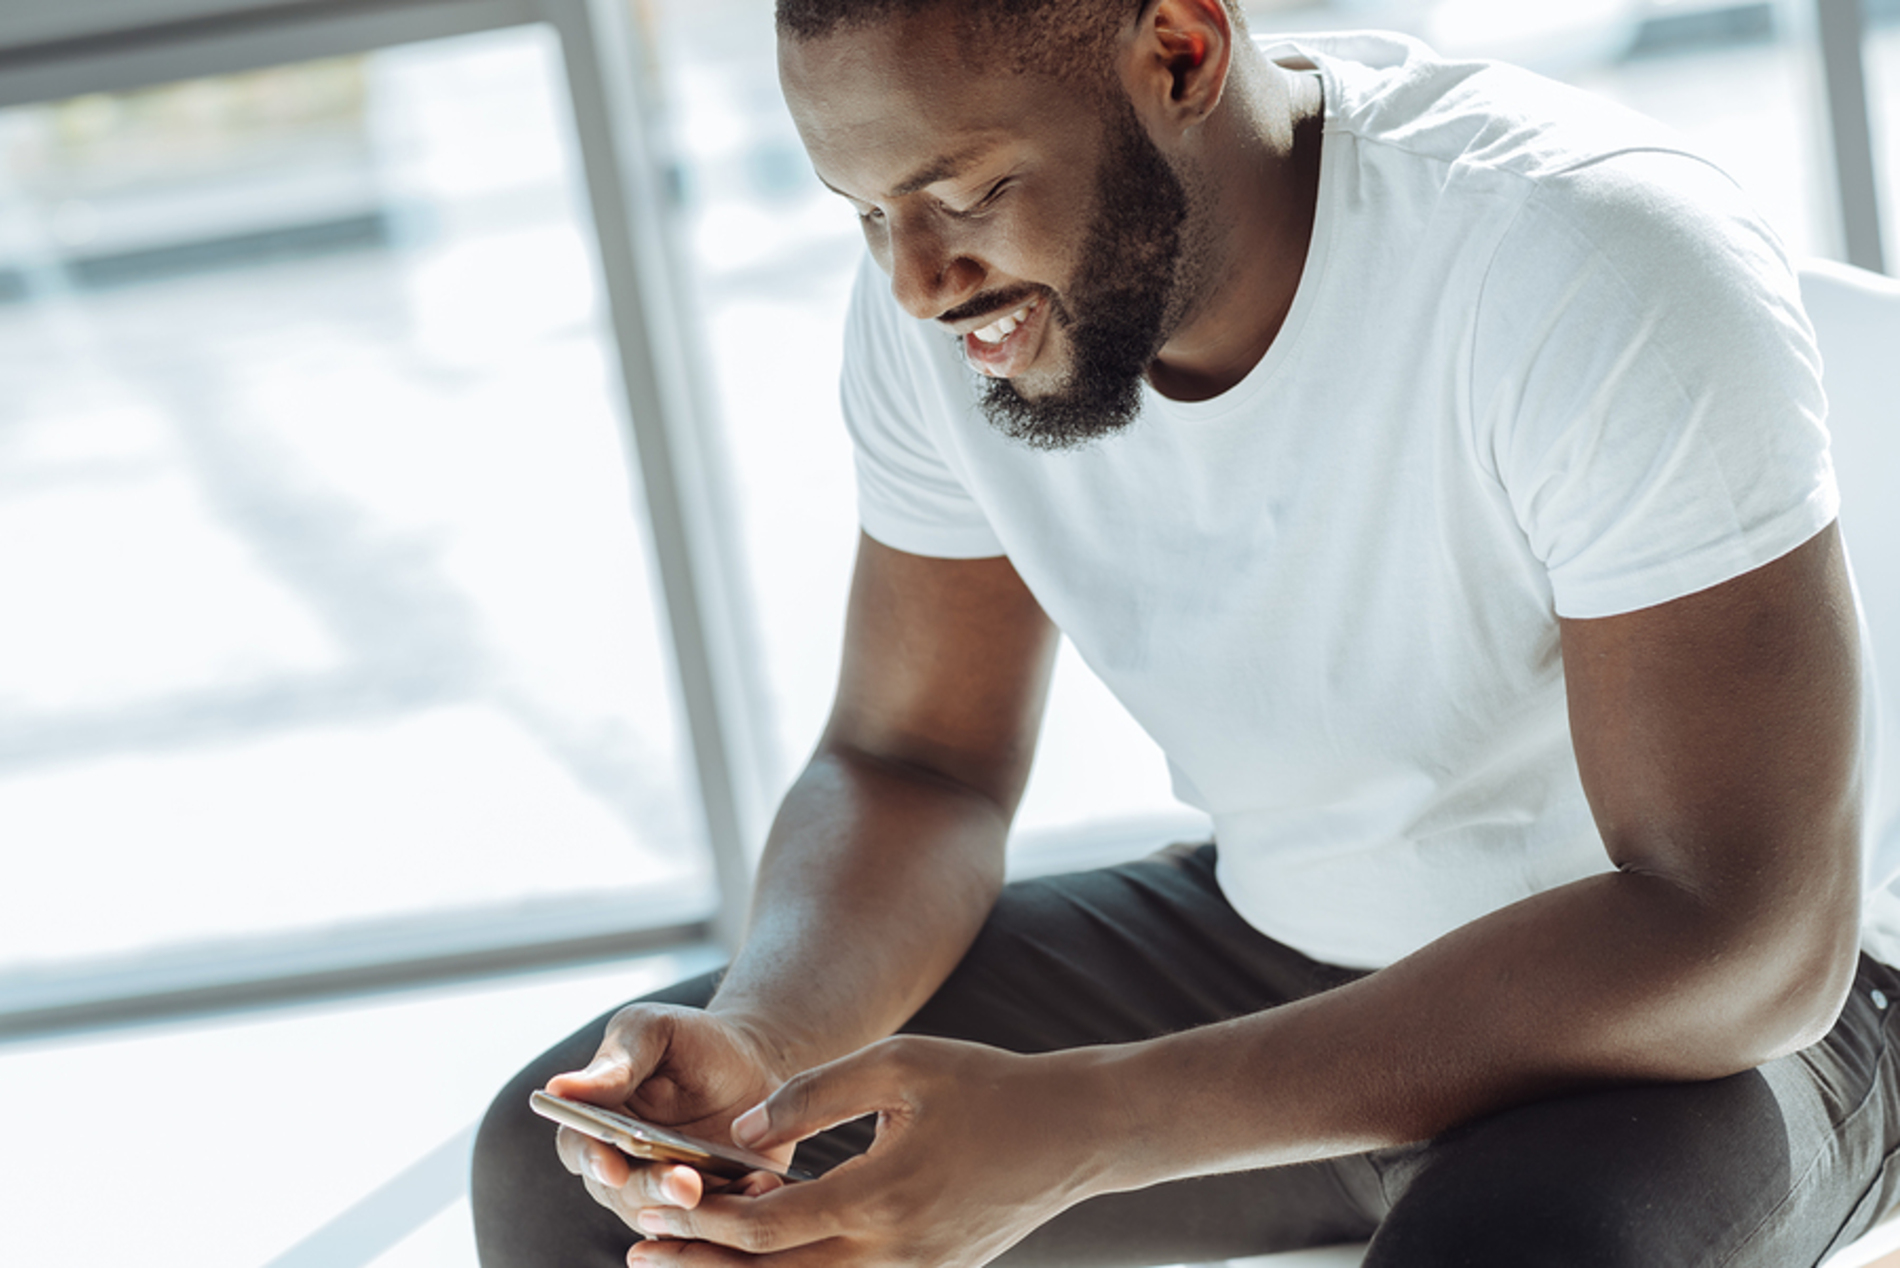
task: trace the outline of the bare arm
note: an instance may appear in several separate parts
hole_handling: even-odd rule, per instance
[[[1832,528],[1786,557],[1723,586],[1652,609],[1604,620],[1564,622],[1562,636],[1573,735],[1586,790],[1616,871],[1553,890],[1474,922],[1387,969],[1340,991],[1244,1020],[1120,1051],[1105,1064],[1125,1096],[1130,1131],[1148,1145],[1121,1155],[1135,1167],[1105,1172],[1107,1187],[1133,1186],[1176,1175],[1260,1165],[1422,1139],[1483,1113],[1566,1089],[1618,1081],[1706,1079],[1743,1070],[1817,1040],[1833,1022],[1852,977],[1857,945],[1859,780],[1858,653],[1855,620],[1837,533]]]
[[[891,1033],[927,999],[967,950],[1001,888],[1006,831],[1027,778],[1056,646],[1055,631],[1006,559],[938,560],[903,554],[864,537],[850,599],[840,682],[833,712],[815,753],[781,806],[763,857],[745,947],[724,981],[710,1011],[756,1030],[776,1049],[781,1076],[805,1069]]]
[[[1369,978],[1289,1006],[1143,1043],[1022,1056],[937,1039],[893,1038],[794,1078],[732,1127],[741,1143],[770,1149],[873,1110],[881,1117],[873,1155],[811,1184],[636,1213],[640,1228],[701,1241],[643,1243],[629,1262],[703,1264],[984,1263],[1059,1210],[1094,1194],[1193,1175],[1266,1166],[1426,1138],[1474,1117],[1543,1096],[1616,1082],[1708,1079],[1743,1070],[1820,1038],[1835,1017],[1851,978],[1857,946],[1859,771],[1858,639],[1838,536],[1832,528],[1784,558],[1707,592],[1626,616],[1562,627],[1573,736],[1586,791],[1616,871],[1552,890],[1477,920]]]
[[[614,1016],[589,1067],[551,1079],[548,1089],[714,1140],[789,1076],[891,1033],[928,998],[967,950],[1001,888],[1006,830],[1028,775],[1056,644],[1055,631],[1006,559],[951,561],[915,557],[880,545],[863,537],[847,615],[846,644],[834,710],[816,752],[785,799],[766,846],[748,937],[707,1011],[637,1001]],[[557,1134],[558,1155],[598,1201],[631,1225],[645,1206],[693,1208],[703,1195],[703,1180],[688,1166],[636,1165],[617,1151],[565,1127]]]

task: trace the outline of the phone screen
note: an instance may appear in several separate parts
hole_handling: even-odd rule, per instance
[[[780,1165],[768,1158],[732,1145],[721,1145],[687,1136],[616,1111],[538,1091],[531,1093],[530,1104],[535,1113],[617,1147],[631,1155],[645,1160],[683,1164],[719,1178],[738,1179],[754,1171],[765,1171],[793,1181],[814,1179],[813,1174],[797,1167]]]

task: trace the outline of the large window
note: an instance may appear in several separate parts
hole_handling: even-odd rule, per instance
[[[0,112],[0,814],[9,879],[0,889],[0,1012],[55,1004],[75,981],[169,964],[164,988],[376,958],[706,919],[718,902],[649,542],[558,38],[549,26],[527,25],[345,56],[20,106]]]

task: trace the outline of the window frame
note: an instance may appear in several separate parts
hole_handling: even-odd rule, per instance
[[[724,467],[677,247],[656,134],[658,100],[640,30],[622,0],[86,0],[82,3],[0,9],[0,109],[372,51],[380,48],[529,25],[548,25],[558,36],[618,368],[621,414],[644,495],[647,537],[656,566],[672,670],[718,897],[711,913],[679,894],[661,894],[632,911],[579,896],[532,910],[460,911],[405,917],[320,932],[162,948],[132,956],[60,964],[0,975],[0,1040],[607,958],[712,939],[729,948],[736,944],[766,823],[766,790],[776,764],[760,711],[766,701],[728,504]]]
[[[1865,64],[1866,20],[1864,0],[1815,0],[1813,15],[1815,41],[1818,47],[1834,168],[1839,257],[1846,262],[1874,272],[1886,273],[1879,177],[1875,157]]]

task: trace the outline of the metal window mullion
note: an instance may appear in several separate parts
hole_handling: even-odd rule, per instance
[[[0,4],[0,45],[11,46],[87,40],[166,28],[219,27],[234,21],[264,20],[318,9],[333,10],[351,5],[359,8],[381,4],[385,0],[61,0],[57,3],[21,3]]]
[[[745,656],[749,618],[719,502],[706,429],[711,423],[679,280],[666,200],[640,106],[638,41],[624,0],[542,0],[547,17],[561,36],[627,410],[626,418],[645,496],[652,546],[662,587],[680,693],[721,900],[716,929],[727,947],[736,946],[749,902],[754,856],[765,824],[763,746],[758,735],[760,698]]]
[[[680,885],[667,890],[603,894],[527,906],[509,902],[421,917],[403,916],[353,921],[345,927],[234,937],[0,973],[0,1044],[49,1035],[191,1016],[201,1016],[612,960],[704,945],[713,932],[697,901],[696,886]]]
[[[1864,59],[1864,24],[1861,0],[1816,0],[1815,14],[1834,159],[1839,216],[1847,262],[1877,272],[1885,272],[1878,179],[1876,171]]]
[[[0,107],[27,105],[97,92],[122,92],[176,81],[372,51],[379,48],[520,25],[541,20],[533,0],[413,0],[409,3],[305,5],[292,9],[228,15],[170,27],[101,33],[52,45],[0,49]]]

